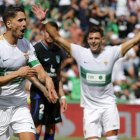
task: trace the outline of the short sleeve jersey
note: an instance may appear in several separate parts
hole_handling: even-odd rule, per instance
[[[30,67],[34,67],[40,64],[38,60],[34,54],[34,49],[30,43],[25,39],[19,39],[17,43],[17,45],[11,45],[7,42],[3,36],[2,34],[0,37],[0,76],[8,75],[8,74],[17,70],[21,67],[24,66],[29,65]],[[15,106],[26,105],[26,95],[24,90],[25,84],[25,78],[17,78],[7,83],[6,85],[0,86],[0,108],[1,106],[4,107]]]
[[[71,53],[77,62],[80,73],[81,91],[81,105],[82,107],[91,108],[97,107],[102,108],[108,107],[113,104],[115,104],[115,96],[113,90],[113,86],[111,81],[111,77],[112,71],[114,64],[121,56],[121,47],[119,46],[105,47],[101,53],[97,55],[98,54],[93,54],[89,48],[84,48],[78,45],[72,44],[71,45]]]

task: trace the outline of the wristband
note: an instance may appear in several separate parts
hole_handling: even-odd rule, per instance
[[[53,22],[55,20],[49,19],[44,19],[44,20],[40,22],[43,24],[47,24],[49,22]]]
[[[64,95],[59,98],[61,99],[66,99],[66,96]]]
[[[45,24],[49,21],[47,19],[43,19],[45,20],[41,21],[42,24]]]

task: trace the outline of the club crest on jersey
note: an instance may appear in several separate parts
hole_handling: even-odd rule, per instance
[[[60,63],[60,56],[58,55],[56,55],[56,62],[59,63]]]
[[[108,64],[108,61],[104,60],[106,61],[102,62],[106,65]]]
[[[24,57],[26,58],[27,61],[29,58],[29,57],[28,53],[24,53]]]

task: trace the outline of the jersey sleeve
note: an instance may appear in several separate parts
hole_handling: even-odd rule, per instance
[[[70,48],[71,46],[71,54],[77,62],[79,60],[81,55],[80,54],[81,50],[85,49],[82,47],[82,46],[74,44],[71,44]]]
[[[68,54],[66,52],[66,50],[65,52],[62,48],[61,51],[61,53],[62,61],[66,59],[67,57],[68,59]]]
[[[28,65],[31,67],[35,67],[39,65],[40,65],[40,63],[36,56],[35,51],[35,50],[31,44],[31,42],[29,45],[30,49],[28,50],[28,54],[29,58],[28,61]]]
[[[121,50],[121,45],[117,45],[119,46],[112,46],[112,49],[109,50],[112,51],[112,58],[113,60],[117,60],[122,57]]]

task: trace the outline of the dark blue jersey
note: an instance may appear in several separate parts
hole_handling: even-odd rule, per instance
[[[52,79],[54,83],[56,91],[58,92],[60,77],[60,70],[62,61],[67,57],[67,56],[64,50],[60,49],[59,47],[54,44],[51,45],[51,47],[47,47],[42,41],[34,45],[35,50],[36,54],[37,57],[40,62],[45,70]],[[33,84],[32,87],[33,88],[34,88]]]

